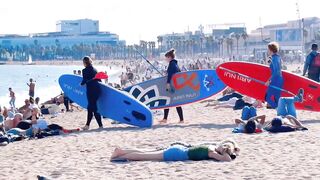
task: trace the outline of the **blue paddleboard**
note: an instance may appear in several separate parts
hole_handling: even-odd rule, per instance
[[[146,81],[136,85],[129,87],[125,89],[128,93],[152,109],[157,109],[180,106],[183,105],[196,102],[210,97],[220,92],[226,88],[225,84],[219,79],[217,75],[215,70],[197,70],[195,71],[190,71],[178,73],[173,76],[171,82],[171,90],[167,91],[166,86],[167,77],[163,77]]]
[[[153,118],[152,113],[149,108],[126,93],[118,90],[109,86],[100,83],[101,94],[98,100],[98,110],[101,115],[119,122],[135,126],[142,127],[152,127]],[[86,109],[88,104],[86,96],[86,86],[81,86],[82,77],[75,75],[62,75],[59,79],[59,83],[61,88],[66,95],[73,101],[77,104]]]

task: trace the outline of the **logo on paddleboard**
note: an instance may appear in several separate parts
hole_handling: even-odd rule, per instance
[[[157,86],[155,85],[149,87],[145,89],[144,89],[138,85],[135,85],[130,89],[129,94],[133,96],[139,101],[145,104],[146,106],[151,107],[165,106],[169,104],[170,104],[170,97],[164,96],[160,96],[159,90]]]
[[[190,75],[186,73],[178,73],[180,74],[175,74],[173,77],[173,85],[176,90],[180,90],[185,88],[188,87],[192,89],[194,91],[199,91],[200,89],[200,83],[197,83],[198,77],[197,73],[191,73]]]
[[[213,87],[214,83],[213,77],[211,76],[209,76],[206,74],[203,80],[203,84],[207,91],[210,91],[210,88]]]

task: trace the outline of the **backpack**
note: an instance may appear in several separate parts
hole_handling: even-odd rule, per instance
[[[313,63],[313,66],[318,67],[320,67],[320,53],[318,53],[314,58],[312,65]]]

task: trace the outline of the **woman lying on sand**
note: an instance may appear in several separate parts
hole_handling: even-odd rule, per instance
[[[231,140],[226,140],[216,144],[206,144],[194,146],[187,146],[179,143],[173,144],[169,147],[163,150],[159,150],[147,151],[132,149],[126,149],[116,148],[113,153],[111,157],[111,161],[123,160],[136,161],[184,161],[191,160],[195,161],[206,160],[210,160],[210,159],[218,161],[230,161],[236,158],[240,151],[240,149],[235,141]]]
[[[252,98],[245,96],[242,98],[233,97],[225,101],[216,101],[210,104],[209,102],[205,107],[213,106],[214,109],[223,108],[233,108],[234,110],[238,110],[243,108],[246,106],[252,107],[250,106],[258,107],[262,107],[262,105],[261,101],[253,100]]]

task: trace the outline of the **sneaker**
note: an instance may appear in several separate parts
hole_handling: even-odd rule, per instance
[[[84,131],[89,130],[89,126],[87,125],[86,125],[82,128]]]

